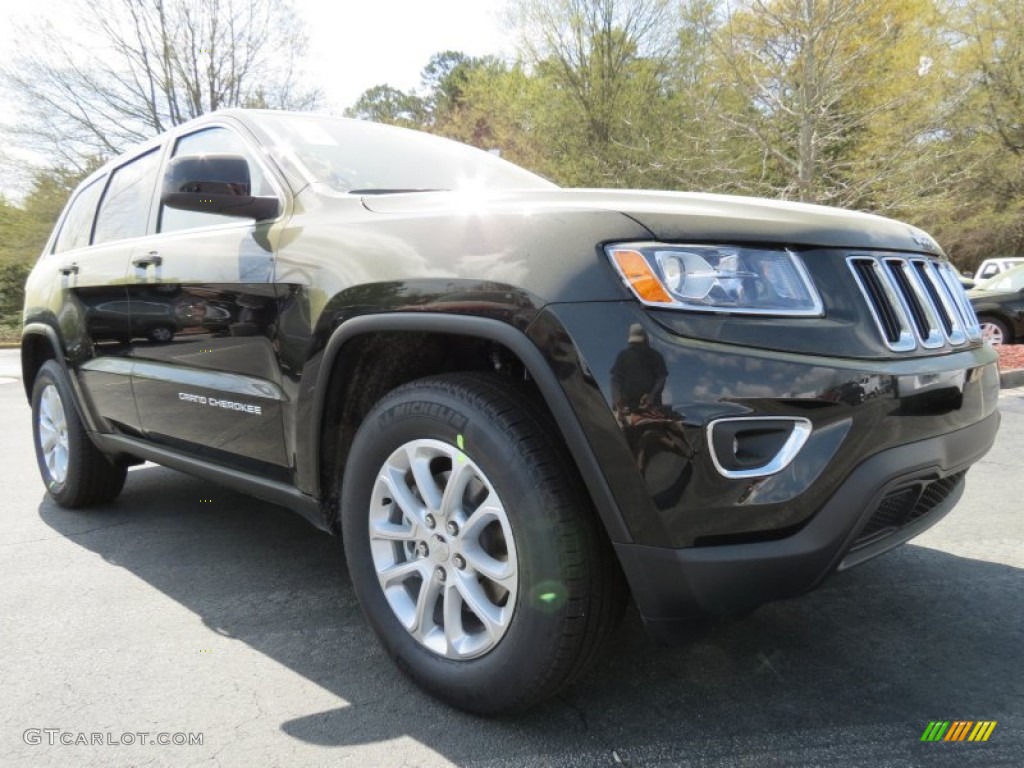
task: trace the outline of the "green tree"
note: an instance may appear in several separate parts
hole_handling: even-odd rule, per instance
[[[20,205],[15,205],[0,198],[0,263],[30,263],[38,257],[70,194],[87,173],[64,168],[39,170],[35,172],[28,193]]]
[[[652,181],[663,142],[663,127],[664,83],[675,46],[676,20],[668,0],[518,0],[512,4],[512,20],[519,31],[521,51],[546,94],[543,107],[536,113],[536,124],[548,130],[560,181],[574,185],[643,186]]]
[[[651,169],[661,169],[654,181],[664,188],[722,192],[747,191],[759,176],[761,156],[755,144],[726,116],[744,112],[747,102],[730,86],[730,78],[721,70],[717,47],[723,25],[723,11],[718,0],[685,0],[680,4],[676,47],[663,87],[663,96],[655,105],[659,111],[652,115],[663,127],[664,134],[657,158],[651,160]]]
[[[423,100],[414,93],[407,93],[386,84],[381,84],[372,87],[363,92],[354,104],[345,111],[345,116],[371,121],[412,128],[425,128],[427,108]]]
[[[496,56],[473,57],[461,52],[449,50],[433,54],[421,72],[421,87],[417,90],[403,91],[386,84],[376,85],[364,91],[353,105],[345,111],[346,116],[445,134],[450,133],[449,124],[453,122],[464,105],[470,80],[477,71],[504,71],[504,65]]]
[[[483,149],[499,151],[504,158],[559,181],[558,163],[552,148],[554,126],[544,121],[549,113],[546,90],[540,78],[530,75],[521,63],[508,65],[496,60],[477,63],[463,74],[458,101],[433,128],[438,133]]]
[[[15,205],[0,197],[0,324],[8,329],[0,332],[11,336],[10,327],[20,322],[20,314],[24,298],[24,283],[32,265],[41,253],[68,197],[83,177],[82,173],[67,168],[36,171],[29,191],[21,205]]]
[[[7,325],[17,322],[25,297],[24,290],[25,282],[30,270],[46,244],[55,223],[72,192],[84,176],[82,172],[66,169],[53,169],[36,171],[29,192],[21,206],[0,198],[0,322]]]
[[[27,264],[16,262],[0,263],[0,335],[11,335],[7,328],[18,326],[24,301],[24,286],[31,267]]]
[[[980,0],[956,4],[953,9],[950,33],[958,42],[952,80],[946,100],[949,107],[941,138],[948,152],[943,162],[936,164],[934,175],[940,183],[952,189],[954,197],[948,205],[923,211],[920,217],[963,267],[973,267],[987,257],[1024,254],[1024,0]]]
[[[466,99],[469,82],[474,73],[480,71],[501,71],[506,68],[496,56],[472,57],[457,51],[444,51],[433,55],[421,73],[421,83],[425,92],[424,100],[429,116],[429,125],[440,128],[462,108]]]

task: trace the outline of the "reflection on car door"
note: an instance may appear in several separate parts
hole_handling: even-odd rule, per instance
[[[68,357],[93,411],[106,421],[99,427],[137,435],[140,423],[131,388],[131,339],[133,335],[126,282],[130,256],[135,238],[145,234],[159,165],[160,149],[154,148],[128,160],[113,171],[108,179],[99,179],[81,190],[70,208],[55,243],[52,259],[56,260],[60,281],[59,322],[65,337]]]
[[[280,374],[272,342],[277,320],[277,294],[272,282],[273,251],[267,236],[268,224],[247,219],[161,208],[157,234],[137,244],[131,260],[129,288],[135,332],[133,382],[142,425],[149,439],[219,463],[261,473],[274,480],[287,478],[282,423]],[[248,156],[256,194],[277,194],[259,187],[271,184],[239,136],[226,127],[213,127],[177,139],[172,156],[210,152],[241,154]]]

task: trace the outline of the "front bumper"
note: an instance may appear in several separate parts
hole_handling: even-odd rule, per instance
[[[666,329],[632,303],[550,304],[528,331],[556,374],[608,485],[621,521],[612,537],[638,606],[653,628],[699,613],[730,613],[809,590],[831,571],[855,564],[912,537],[947,513],[962,493],[964,471],[991,447],[998,424],[998,375],[993,351],[980,346],[937,356],[867,360],[788,353],[686,338]],[[707,435],[709,423],[747,417],[801,420],[811,425],[811,436],[785,470],[763,477],[725,477],[716,467]],[[665,362],[664,398],[659,417],[626,421],[616,401],[611,373],[637,323],[644,327],[650,348]]]
[[[963,472],[989,450],[999,424],[998,411],[977,424],[951,434],[893,448],[873,456],[858,467],[819,512],[796,534],[777,540],[728,545],[674,549],[620,543],[615,546],[640,611],[652,635],[666,641],[676,636],[696,615],[738,613],[765,602],[792,597],[811,590],[831,573],[857,564],[909,540],[940,520],[958,502],[964,486]],[[907,513],[886,527],[885,515],[901,495],[911,500]]]

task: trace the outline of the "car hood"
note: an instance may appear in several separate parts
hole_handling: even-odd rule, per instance
[[[607,210],[624,214],[644,226],[654,238],[667,241],[764,242],[797,245],[862,249],[886,249],[943,254],[934,240],[921,230],[900,222],[869,214],[815,205],[746,197],[689,193],[583,189],[555,189],[542,191],[476,192],[421,192],[362,196],[362,201],[367,210],[383,214],[462,215],[486,216],[490,213],[520,212],[526,214],[556,213],[560,210]]]

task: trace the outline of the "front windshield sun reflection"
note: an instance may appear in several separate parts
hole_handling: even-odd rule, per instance
[[[555,189],[555,185],[489,152],[426,133],[359,120],[293,113],[267,112],[258,116],[261,126],[272,138],[271,146],[284,165],[296,168],[306,183],[320,185],[337,194],[380,194],[455,190],[468,196],[484,194],[489,191]]]

